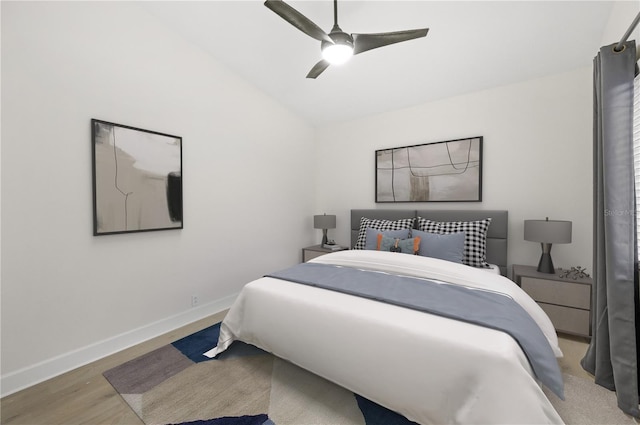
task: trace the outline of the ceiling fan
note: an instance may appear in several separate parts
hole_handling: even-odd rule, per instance
[[[337,65],[345,62],[353,55],[377,48],[396,43],[427,36],[428,28],[382,33],[360,34],[347,34],[338,26],[337,5],[337,0],[334,0],[334,24],[329,34],[295,9],[281,0],[267,0],[263,4],[292,25],[313,38],[320,41],[323,59],[318,62],[305,77],[315,79],[332,64]]]

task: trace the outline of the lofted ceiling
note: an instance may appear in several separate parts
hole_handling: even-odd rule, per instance
[[[315,80],[304,78],[320,57],[320,42],[301,32],[264,6],[262,1],[237,1],[148,1],[135,3],[163,22],[178,34],[207,52],[219,62],[281,103],[314,126],[353,119],[463,94],[590,66],[602,42],[603,33],[614,3],[608,1],[394,1],[338,0],[339,25],[347,33],[372,33],[429,27],[427,37],[375,49],[358,55],[342,66],[329,68]],[[333,25],[333,1],[286,1],[328,33]]]

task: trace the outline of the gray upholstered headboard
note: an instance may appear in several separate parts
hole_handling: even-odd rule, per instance
[[[420,216],[435,221],[473,221],[492,218],[487,234],[487,247],[486,258],[488,263],[499,266],[502,275],[507,276],[507,251],[508,229],[508,211],[504,210],[413,210],[405,209],[393,210],[371,209],[353,209],[351,213],[351,248],[356,242],[361,218],[395,220]]]

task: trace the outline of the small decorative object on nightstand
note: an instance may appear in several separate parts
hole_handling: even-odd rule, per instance
[[[590,278],[589,274],[586,273],[586,269],[577,265],[576,267],[572,267],[568,270],[564,270],[561,268],[558,269],[559,277],[564,278],[576,280],[579,278]]]
[[[348,250],[348,248],[337,245],[334,245],[339,248],[333,249],[327,249],[322,247],[322,245],[316,245],[308,247],[302,249],[302,261],[305,262],[317,257],[323,255],[333,252],[345,250]]]
[[[591,302],[592,280],[585,272],[583,268],[578,269],[587,276],[570,275],[570,277],[564,277],[560,268],[555,274],[537,272],[536,266],[513,265],[512,280],[536,301],[547,314],[558,332],[590,338],[591,334]]]

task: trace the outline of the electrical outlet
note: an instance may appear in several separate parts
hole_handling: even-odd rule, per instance
[[[198,305],[199,301],[199,299],[197,295],[192,295],[191,298],[191,306],[194,307]]]

